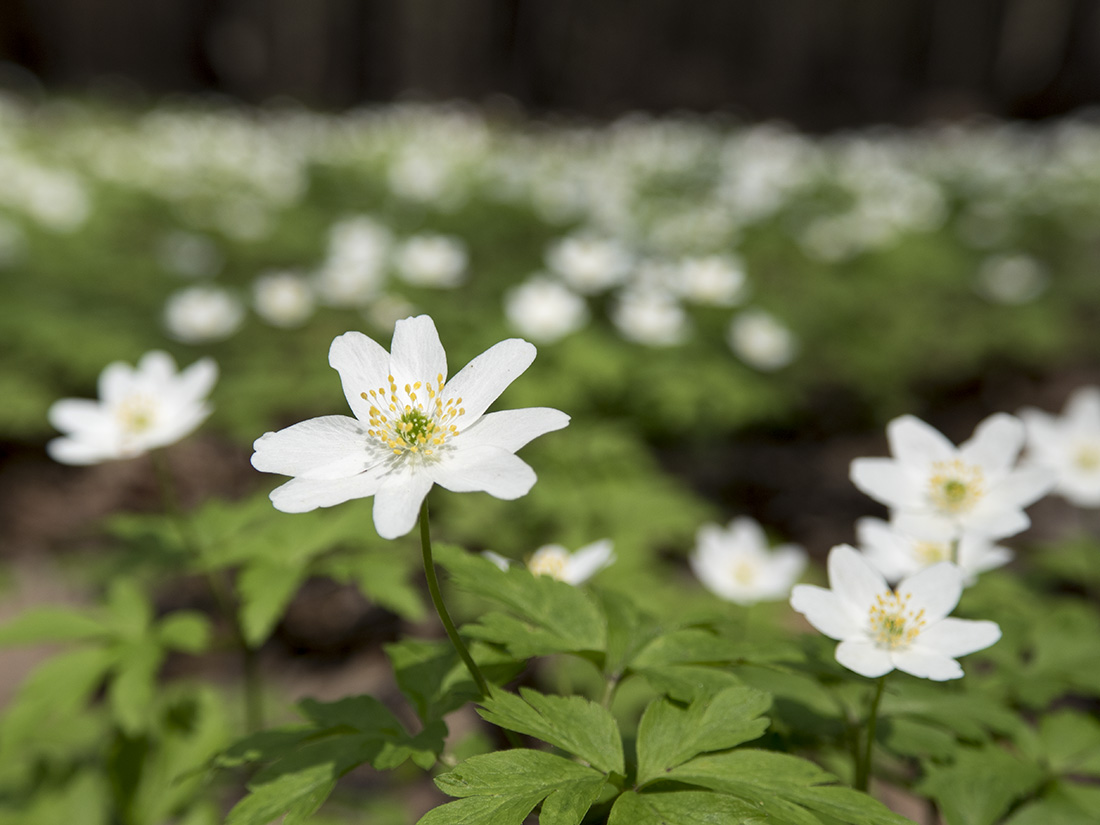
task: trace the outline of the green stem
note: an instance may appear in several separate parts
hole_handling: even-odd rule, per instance
[[[608,677],[605,689],[601,702],[602,707],[610,711],[614,696],[621,679],[621,675],[615,674]]]
[[[257,651],[252,648],[245,637],[237,615],[229,582],[208,570],[204,570],[204,575],[219,611],[232,630],[235,643],[240,651],[244,686],[244,706],[246,731],[250,733],[256,732],[263,727],[262,687],[258,665]],[[161,491],[165,509],[175,525],[185,549],[192,558],[202,560],[204,556],[201,543],[179,504],[169,468],[162,452],[154,449],[150,454]]]
[[[884,689],[886,675],[878,678],[867,722],[866,738],[862,758],[857,762],[855,782],[856,789],[864,792],[868,790],[871,771],[871,765],[872,751],[875,735],[878,711]]]

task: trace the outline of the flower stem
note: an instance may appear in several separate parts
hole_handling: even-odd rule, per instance
[[[230,586],[225,580],[209,570],[205,570],[204,575],[219,611],[232,629],[235,643],[240,652],[244,687],[244,707],[246,732],[253,733],[263,727],[263,714],[262,689],[256,651],[247,642],[238,619]],[[155,450],[150,453],[166,512],[175,525],[185,549],[192,558],[201,560],[205,554],[189,520],[180,507],[169,468],[162,452]]]
[[[871,763],[872,751],[875,735],[878,711],[884,689],[886,675],[878,678],[866,725],[866,738],[862,757],[856,764],[855,789],[865,792],[868,790],[871,771]]]

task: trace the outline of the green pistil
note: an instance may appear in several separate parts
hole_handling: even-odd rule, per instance
[[[957,506],[964,502],[968,494],[967,485],[963,482],[956,479],[951,479],[944,483],[942,489],[943,496],[950,505]]]
[[[432,421],[422,412],[418,410],[412,410],[402,414],[398,428],[404,441],[410,446],[416,446],[426,442],[434,428]]]

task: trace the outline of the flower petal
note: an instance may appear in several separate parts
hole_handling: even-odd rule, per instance
[[[431,488],[433,482],[425,473],[405,470],[405,472],[390,475],[376,493],[373,514],[374,523],[379,536],[388,539],[393,539],[407,534],[415,526],[422,502]]]
[[[889,591],[884,578],[863,555],[849,545],[843,544],[832,547],[827,560],[830,588],[845,605],[856,615],[862,616],[875,602],[876,598]]]
[[[614,562],[615,558],[612,539],[603,539],[579,549],[572,554],[566,564],[563,573],[563,582],[576,585],[588,580],[596,573]]]
[[[738,517],[731,520],[728,525],[726,542],[749,551],[755,556],[762,557],[766,555],[769,544],[765,532],[758,522],[751,518],[745,517]]]
[[[536,475],[529,465],[509,451],[501,448],[485,446],[458,450],[436,464],[430,466],[428,472],[433,481],[443,487],[454,492],[466,492],[483,491],[498,498],[510,500],[526,495],[536,481]]]
[[[328,364],[339,372],[345,396],[353,413],[362,421],[368,421],[370,404],[361,397],[361,393],[385,387],[388,393],[389,355],[384,348],[372,339],[359,332],[349,331],[335,338],[330,347]]]
[[[288,513],[303,513],[322,507],[330,507],[357,498],[362,498],[375,495],[385,477],[385,473],[362,473],[348,478],[325,479],[295,478],[274,489],[269,496],[276,509]]]
[[[923,469],[933,462],[952,460],[955,456],[956,450],[953,444],[937,430],[915,416],[905,415],[894,419],[887,426],[887,437],[892,455],[905,465]]]
[[[120,361],[109,363],[101,372],[98,379],[98,396],[101,403],[109,405],[120,400],[129,394],[134,382],[134,370],[130,365]]]
[[[863,629],[848,607],[830,590],[813,585],[797,585],[791,591],[790,602],[792,609],[804,615],[807,621],[821,633],[831,638],[841,640],[859,636]]]
[[[898,669],[911,675],[936,681],[943,681],[960,678],[964,675],[960,665],[954,659],[939,652],[920,646],[916,645],[906,650],[895,652],[893,656],[894,664]]]
[[[1077,429],[1085,431],[1095,431],[1100,424],[1100,388],[1093,386],[1084,386],[1074,391],[1067,402],[1064,411],[1064,417]]]
[[[98,440],[94,442],[61,437],[50,440],[46,446],[47,452],[52,459],[60,463],[79,466],[95,464],[105,461],[124,457],[115,447],[114,442],[106,443]]]
[[[1057,474],[1051,469],[1033,466],[1015,470],[1000,482],[991,493],[996,495],[997,499],[1018,507],[1027,507],[1049,493],[1057,480]]]
[[[563,428],[570,422],[570,417],[559,410],[542,407],[493,412],[483,416],[468,428],[463,430],[451,441],[457,448],[460,444],[463,449],[478,446],[492,446],[515,452],[535,438],[549,432]]]
[[[441,374],[444,381],[447,377],[446,355],[433,320],[427,314],[397,321],[394,328],[390,356],[390,372],[397,380],[399,387],[406,382],[424,381],[434,386]]]
[[[845,667],[861,675],[871,678],[882,676],[894,669],[895,665],[890,652],[880,648],[868,640],[862,639],[849,639],[841,642],[836,646],[835,655],[838,662]]]
[[[962,520],[962,525],[966,531],[974,532],[992,539],[999,539],[1018,534],[1030,526],[1030,520],[1023,510],[1016,507],[997,506],[993,503],[989,506],[979,506]]]
[[[373,449],[373,441],[366,433],[366,426],[354,418],[333,415],[310,419],[275,432],[268,432],[255,441],[251,463],[257,470],[313,479],[328,479],[349,478],[381,463],[387,457],[380,449]]]
[[[175,380],[175,390],[179,398],[197,401],[201,401],[210,393],[218,377],[218,365],[212,358],[203,358],[192,364],[181,372]]]
[[[1016,417],[1003,413],[997,413],[987,418],[978,425],[972,438],[960,446],[959,457],[966,463],[979,465],[985,469],[987,473],[996,475],[1007,471],[1015,462],[1025,440],[1025,429],[1023,423]]]
[[[535,359],[536,349],[532,344],[521,339],[508,339],[493,346],[469,362],[445,387],[446,400],[461,398],[467,422],[479,418],[512,381],[526,370]]]
[[[963,574],[957,566],[950,562],[944,561],[925,568],[902,580],[896,587],[897,594],[902,598],[911,598],[909,608],[915,611],[924,611],[923,618],[929,624],[940,621],[950,613],[957,605],[963,591]]]
[[[892,507],[903,507],[912,503],[916,497],[912,482],[902,466],[897,461],[887,458],[859,458],[852,461],[850,468],[850,479],[858,489],[875,500]]]
[[[50,425],[62,432],[73,433],[89,431],[100,432],[107,432],[111,430],[110,414],[97,402],[89,399],[61,399],[53,403],[49,409],[47,415]]]
[[[932,650],[942,655],[954,658],[981,650],[991,646],[1001,638],[1001,628],[993,621],[979,621],[951,618],[946,618],[921,632],[915,644],[915,648]]]

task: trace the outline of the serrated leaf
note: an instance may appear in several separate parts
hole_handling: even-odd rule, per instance
[[[739,686],[725,689],[707,698],[699,699],[684,708],[665,699],[654,700],[646,709],[639,725],[637,745],[638,759],[637,783],[641,786],[663,776],[674,767],[701,753],[727,749],[760,736],[768,728],[769,720],[760,716],[770,706],[771,700],[768,694],[746,686]]]
[[[283,774],[269,781],[249,786],[251,792],[230,810],[225,825],[267,825],[286,814],[283,823],[291,822],[293,817],[300,821],[317,810],[330,793],[335,783],[334,767],[330,762],[306,766],[298,771]]]
[[[917,786],[918,792],[933,798],[950,825],[992,825],[1008,811],[1014,801],[1029,796],[1043,780],[1043,774],[1037,765],[1026,763],[997,746],[992,745],[980,748],[963,748],[958,751],[954,761],[948,765],[927,764],[925,778]]]
[[[548,696],[524,687],[518,696],[494,687],[489,698],[483,701],[479,714],[492,724],[538,738],[584,760],[597,769],[609,773],[625,774],[623,751],[618,726],[610,712],[601,706],[580,696]]]
[[[546,752],[515,749],[473,757],[435,780],[438,787],[450,796],[460,797],[460,801],[441,806],[420,820],[419,825],[454,825],[458,823],[485,825],[520,825],[529,812],[540,800],[544,800],[539,825],[578,825],[605,785],[605,776],[594,769]]]
[[[764,825],[769,819],[767,813],[757,806],[735,797],[706,791],[680,791],[640,794],[627,790],[616,799],[611,811],[607,825],[685,825]]]
[[[79,641],[104,638],[109,635],[109,630],[99,619],[77,609],[57,607],[43,607],[26,611],[0,628],[0,645],[52,642]]]
[[[257,647],[267,638],[287,607],[307,573],[305,564],[290,564],[277,561],[259,561],[248,564],[239,573],[236,586],[240,597],[239,613],[242,630],[250,646]]]
[[[712,664],[737,662],[745,651],[744,645],[717,635],[709,630],[701,628],[683,628],[662,635],[654,639],[641,650],[632,662],[634,666],[640,668],[650,668],[668,665],[711,663]]]
[[[637,654],[655,639],[661,632],[661,626],[655,618],[644,611],[632,600],[624,594],[601,589],[597,594],[607,621],[607,650],[603,668],[605,676],[614,677],[622,674]]]
[[[742,680],[731,672],[717,668],[698,665],[670,665],[666,666],[638,668],[635,672],[644,678],[653,688],[677,701],[688,703],[713,695],[725,689],[742,686]]]

